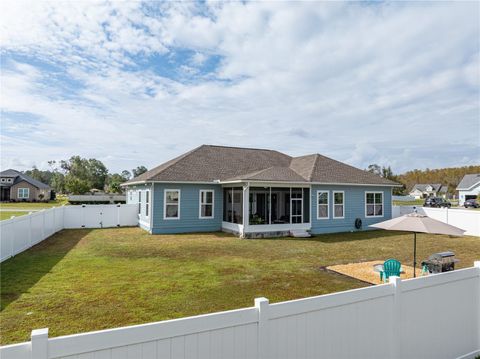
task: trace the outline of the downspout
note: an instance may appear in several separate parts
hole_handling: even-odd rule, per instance
[[[245,238],[245,234],[248,227],[249,219],[249,188],[250,184],[251,183],[247,182],[246,186],[243,187],[243,209],[242,207],[243,213],[243,224],[242,229],[241,238]]]
[[[154,204],[154,188],[155,184],[153,183],[152,182],[151,186],[149,202],[149,206],[150,224],[150,233],[153,234],[153,216],[154,210],[153,212]]]

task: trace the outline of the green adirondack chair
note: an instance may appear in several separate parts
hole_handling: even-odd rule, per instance
[[[387,281],[390,276],[400,276],[401,268],[401,264],[398,260],[394,259],[389,259],[384,262],[383,268],[383,272],[380,273],[380,277],[382,281],[382,278],[384,282]]]

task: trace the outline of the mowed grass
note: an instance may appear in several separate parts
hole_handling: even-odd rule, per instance
[[[26,211],[21,212],[17,211],[0,211],[0,220],[5,220],[9,219],[13,216],[20,216],[28,214],[30,212],[24,212]]]
[[[13,211],[16,209],[26,209],[37,210],[46,209],[54,207],[58,207],[64,205],[68,205],[68,200],[67,196],[59,195],[55,200],[47,202],[8,202],[0,203],[0,208],[5,210],[10,209]]]
[[[50,336],[55,336],[149,322],[251,306],[255,297],[264,296],[275,302],[334,292],[366,286],[366,283],[324,270],[325,266],[336,264],[384,259],[394,257],[405,263],[411,263],[413,248],[412,234],[378,231],[323,235],[309,239],[242,240],[225,233],[170,235],[150,235],[138,228],[63,230],[25,252],[1,264],[1,306],[0,321],[1,345],[29,340],[31,329],[48,327]],[[471,266],[476,259],[480,259],[480,237],[455,238],[420,234],[418,240],[418,256],[420,260],[435,252],[453,249],[460,261],[459,267]]]

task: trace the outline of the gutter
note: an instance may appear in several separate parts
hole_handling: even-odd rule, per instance
[[[276,181],[260,180],[256,180],[252,182],[267,183],[282,184],[289,185],[287,184],[302,185],[327,185],[350,186],[369,186],[376,187],[374,186],[387,187],[401,187],[404,185],[398,184],[387,184],[349,183],[323,182],[296,182]],[[224,181],[219,181],[217,180],[211,181],[158,181],[150,180],[138,181],[126,183],[121,184],[120,186],[125,187],[132,185],[138,184],[157,183],[162,183],[169,184],[173,183],[182,184],[233,184],[249,182],[249,183],[253,181],[245,179],[246,180]]]

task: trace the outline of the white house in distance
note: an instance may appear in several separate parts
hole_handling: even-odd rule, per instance
[[[459,206],[463,206],[464,202],[469,199],[478,199],[480,192],[480,174],[466,174],[458,185],[456,189],[459,193]]]
[[[441,197],[446,198],[446,196],[448,191],[448,187],[441,184],[415,184],[409,193],[409,195],[414,197],[416,199],[420,199],[430,197]]]

